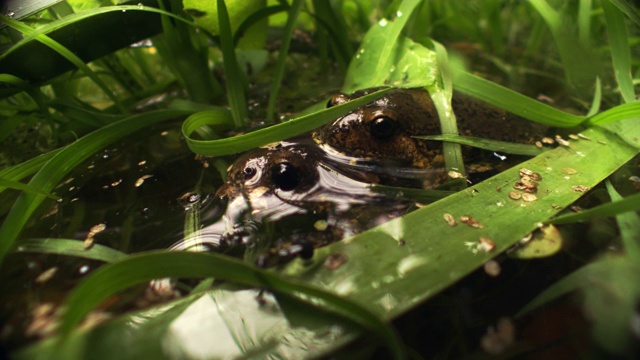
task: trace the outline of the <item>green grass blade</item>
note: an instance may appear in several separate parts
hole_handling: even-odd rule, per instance
[[[624,17],[619,9],[608,0],[602,0],[602,6],[606,21],[613,68],[622,98],[626,103],[635,102],[636,99],[631,72],[631,63],[630,46]]]
[[[454,89],[458,90],[466,94],[529,120],[551,126],[564,127],[573,127],[578,125],[585,121],[586,117],[570,114],[554,108],[532,99],[509,89],[466,72],[459,70],[454,72]]]
[[[191,137],[192,133],[202,126],[207,125],[219,126],[228,122],[225,112],[216,111],[195,114],[187,119],[183,124],[182,131],[190,149],[197,154],[215,156],[234,154],[308,132],[378,98],[391,89],[384,89],[371,94],[325,110],[293,119],[286,122],[238,136],[216,140],[198,140]]]
[[[588,125],[602,125],[611,123],[621,119],[640,119],[640,103],[636,102],[633,102],[620,105],[600,113],[590,118],[587,122]],[[624,136],[624,133],[620,133],[619,135]]]
[[[17,252],[28,253],[35,253],[52,254],[70,256],[93,260],[101,261],[109,263],[124,259],[129,255],[106,246],[94,243],[90,249],[85,249],[81,240],[50,238],[34,238],[22,240],[16,250]]]
[[[54,156],[63,149],[58,149],[47,153],[43,154],[19,164],[11,167],[6,168],[0,171],[0,178],[9,180],[16,181],[20,180],[35,173]],[[5,190],[7,190],[5,186],[0,185],[0,193]]]
[[[77,165],[100,149],[123,137],[152,124],[190,114],[183,111],[161,110],[133,116],[111,124],[93,132],[79,139],[58,152],[36,173],[29,183],[30,186],[37,188],[44,192],[50,192],[65,175]],[[12,248],[27,221],[45,198],[41,195],[29,193],[21,193],[0,228],[0,263]]]
[[[640,26],[640,11],[638,10],[637,5],[632,4],[629,0],[608,0],[622,12],[632,20],[636,25],[636,26]]]
[[[615,216],[630,211],[640,211],[640,194],[634,194],[621,200],[605,204],[586,210],[575,213],[559,216],[548,221],[549,223],[558,224],[564,224],[582,221],[586,221],[599,218]]]
[[[170,252],[160,251],[132,255],[118,262],[105,265],[95,271],[72,291],[65,304],[66,312],[63,317],[60,327],[61,338],[63,341],[88,313],[108,297],[133,285],[159,278],[169,277],[190,278],[207,278],[212,277],[248,286],[266,288],[276,292],[313,299],[313,304],[347,317],[380,337],[390,349],[396,358],[404,358],[404,349],[394,329],[364,307],[350,300],[296,281],[289,280],[241,261],[222,255],[207,253]]]
[[[287,11],[289,6],[285,4],[278,5],[268,6],[257,11],[248,16],[238,27],[234,35],[234,46],[237,46],[240,40],[245,33],[249,28],[263,19],[271,16],[281,12]]]
[[[39,189],[23,183],[16,181],[5,179],[0,176],[0,188],[10,188],[43,196],[51,199],[56,200],[60,199],[60,198],[51,194],[47,192],[44,192]]]
[[[628,256],[636,261],[640,260],[640,232],[637,230],[640,229],[640,217],[637,213],[640,208],[640,197],[637,197],[638,204],[634,210],[634,211],[621,212],[615,215],[620,231],[620,236],[624,245],[624,249]],[[625,200],[615,189],[611,183],[607,180],[606,186],[612,201],[611,205],[618,204]]]
[[[281,45],[279,50],[274,77],[273,79],[268,101],[266,120],[268,122],[274,122],[275,108],[279,92],[284,75],[290,43],[303,2],[302,0],[293,0],[288,12],[287,21],[285,27]]]
[[[224,0],[217,0],[218,19],[220,30],[220,45],[223,56],[226,89],[232,116],[236,128],[243,128],[248,118],[247,111],[247,104],[244,92],[244,85],[246,81],[244,75],[241,71],[236,57],[232,32],[228,12]]]
[[[429,136],[415,136],[415,138],[427,140],[436,140],[456,143],[463,145],[467,145],[486,150],[501,152],[518,155],[536,156],[544,152],[545,150],[532,145],[514,143],[487,139],[481,138],[456,135],[431,135]]]

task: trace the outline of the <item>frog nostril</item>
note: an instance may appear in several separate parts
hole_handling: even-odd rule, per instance
[[[299,170],[291,164],[287,162],[283,162],[271,169],[271,178],[276,187],[284,191],[289,191],[295,189],[299,184],[301,180],[301,175]]]
[[[397,122],[393,119],[387,116],[380,116],[372,121],[370,125],[370,131],[372,135],[378,139],[382,140],[386,140],[393,136],[397,129]]]

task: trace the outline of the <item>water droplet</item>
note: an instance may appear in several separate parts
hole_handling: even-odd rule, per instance
[[[396,66],[394,64],[389,70],[390,73],[392,73],[396,70]]]
[[[126,11],[126,9],[123,9],[122,12],[125,13]]]
[[[11,18],[15,16],[15,12],[11,10],[8,10],[6,14],[6,16],[10,17]]]
[[[88,265],[83,265],[78,269],[78,273],[82,275],[86,274],[90,270],[90,266]]]
[[[396,17],[402,17],[403,13],[401,11],[397,11],[396,15],[398,16]]]
[[[137,4],[139,9],[143,9],[144,7],[145,6],[141,3],[139,3]]]
[[[381,21],[380,19],[379,26],[384,27],[386,27],[388,25],[388,21],[387,20],[383,18]]]

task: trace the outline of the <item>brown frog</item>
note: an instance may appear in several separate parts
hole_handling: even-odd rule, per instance
[[[262,266],[274,265],[295,256],[308,257],[313,254],[313,249],[355,234],[402,214],[413,203],[372,191],[368,183],[355,180],[334,170],[323,161],[325,154],[315,144],[308,142],[295,143],[281,142],[272,146],[255,149],[242,155],[229,167],[225,184],[216,192],[216,196],[227,203],[226,210],[220,219],[202,230],[192,242],[188,239],[173,248],[178,249],[192,248],[206,243],[206,247],[217,251],[247,256]]]
[[[428,92],[422,89],[393,89],[380,98],[324,126],[313,133],[314,140],[327,152],[354,158],[356,163],[363,159],[373,160],[381,164],[392,161],[399,165],[408,165],[415,168],[426,169],[444,168],[441,143],[413,138],[418,135],[433,135],[441,133],[438,115]],[[458,120],[458,127],[460,135],[473,136],[522,143],[532,143],[543,136],[545,130],[544,126],[517,118],[501,110],[464,96],[455,93],[451,104]],[[350,95],[338,94],[332,97],[327,106],[331,107],[371,93],[380,88],[360,90]],[[464,153],[472,162],[478,160],[476,156],[480,151],[469,148]],[[388,182],[388,177],[382,182]]]

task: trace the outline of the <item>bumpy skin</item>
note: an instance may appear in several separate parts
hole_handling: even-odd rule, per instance
[[[313,135],[315,141],[322,146],[328,146],[342,154],[358,158],[389,159],[399,161],[406,161],[414,167],[423,168],[435,168],[443,166],[439,142],[419,140],[411,137],[418,135],[435,135],[441,133],[437,113],[428,93],[421,89],[394,89],[379,99],[358,109],[315,131]],[[543,136],[546,127],[519,119],[503,111],[470,98],[454,94],[452,105],[458,121],[459,132],[463,135],[481,137],[498,140],[525,143],[532,143],[535,139]],[[381,136],[375,136],[374,123],[383,117],[387,117],[395,121],[394,130]],[[339,94],[331,99],[328,106],[336,105],[373,92],[380,88],[357,91],[351,95]]]

